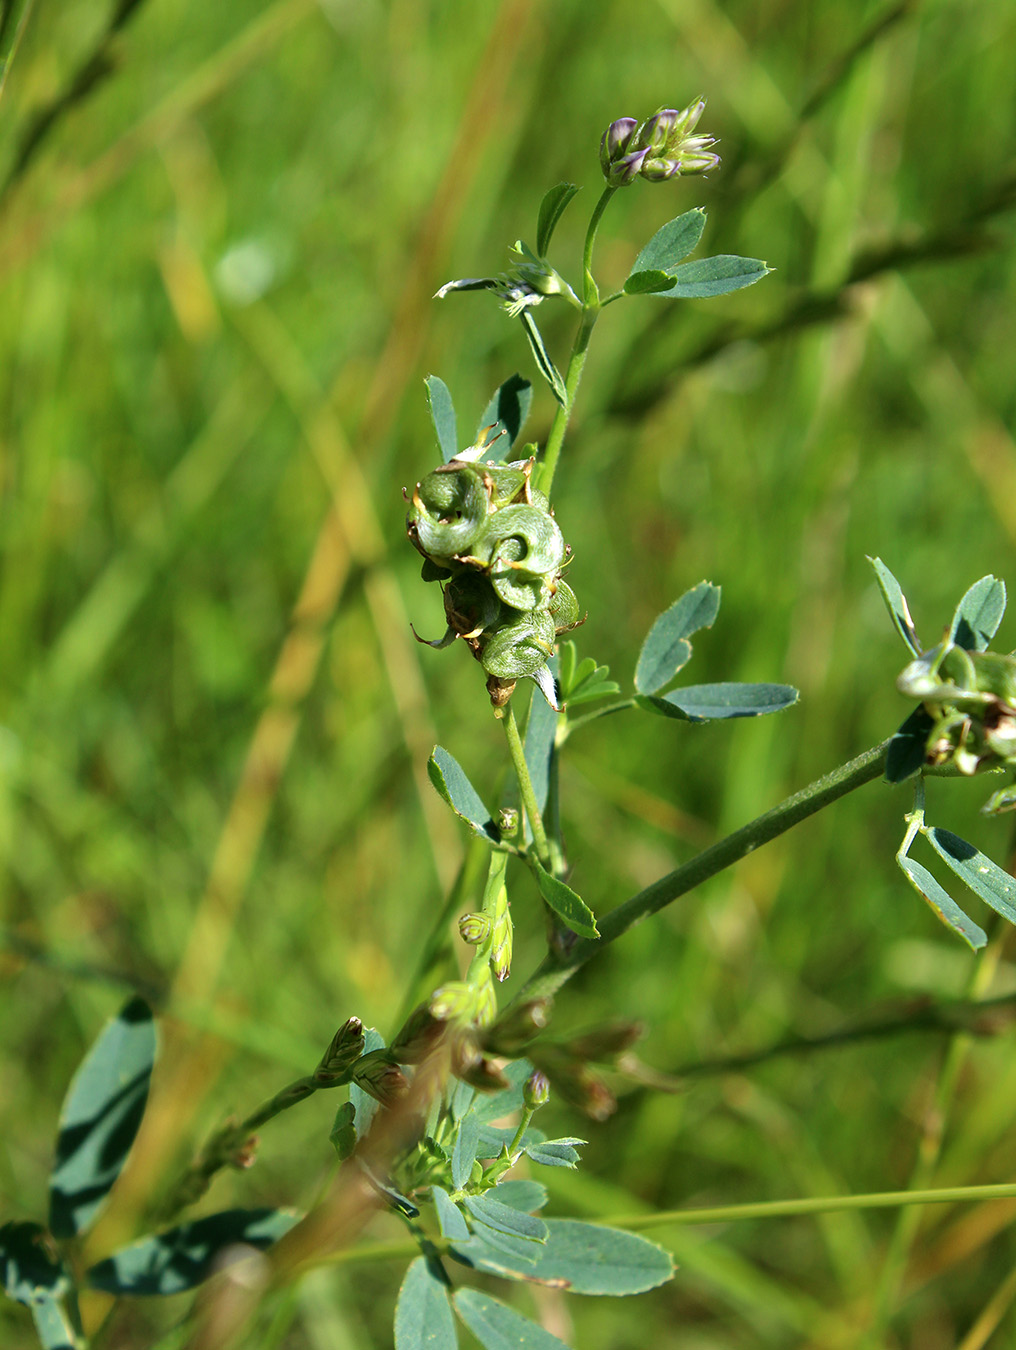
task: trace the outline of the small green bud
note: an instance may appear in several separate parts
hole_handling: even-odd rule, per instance
[[[446,1021],[435,1018],[428,1005],[420,1005],[411,1013],[403,1027],[393,1040],[390,1050],[400,1064],[415,1064],[430,1056],[447,1031]]]
[[[474,1015],[477,1001],[476,989],[463,981],[452,981],[440,987],[430,998],[429,1009],[432,1016],[439,1021],[471,1021]]]
[[[329,1138],[333,1145],[340,1161],[345,1161],[351,1156],[356,1146],[357,1138],[354,1124],[355,1116],[355,1109],[351,1102],[345,1102],[337,1111]]]
[[[491,930],[491,921],[489,917],[481,913],[469,913],[460,917],[458,924],[460,935],[463,941],[472,946],[477,946],[489,937]]]
[[[513,950],[513,926],[508,907],[506,890],[502,886],[499,898],[498,912],[494,921],[490,960],[492,973],[498,981],[503,981],[509,976]]]
[[[405,1097],[409,1088],[409,1082],[406,1076],[391,1059],[391,1052],[386,1049],[372,1052],[362,1057],[353,1069],[353,1081],[365,1092],[386,1107],[392,1107]]]
[[[516,1055],[533,1041],[548,1024],[552,1000],[548,998],[540,998],[509,1009],[492,1029],[485,1041],[485,1048],[499,1054]]]
[[[532,1110],[538,1109],[547,1103],[550,1097],[550,1085],[546,1075],[537,1069],[526,1081],[523,1088],[523,1099],[526,1107]]]
[[[365,1042],[362,1021],[356,1017],[351,1017],[335,1034],[320,1062],[314,1076],[320,1081],[325,1080],[333,1081],[343,1077],[363,1053]]]
[[[494,1061],[480,1051],[472,1039],[463,1038],[453,1050],[452,1063],[452,1073],[459,1079],[480,1091],[499,1091],[508,1087],[508,1081],[497,1067]]]
[[[499,830],[503,839],[509,839],[514,838],[518,831],[519,819],[519,811],[514,808],[503,808],[499,811],[498,820]]]

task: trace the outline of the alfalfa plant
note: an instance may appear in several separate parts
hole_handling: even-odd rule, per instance
[[[596,1120],[611,1110],[611,1094],[596,1066],[613,1062],[630,1046],[638,1028],[621,1021],[566,1040],[549,1033],[553,997],[574,971],[631,927],[803,819],[884,771],[891,783],[913,778],[916,796],[897,858],[909,881],[973,948],[984,944],[984,934],[909,851],[921,834],[960,882],[1014,923],[1016,882],[955,834],[924,823],[924,776],[1002,770],[1016,764],[1016,659],[987,651],[1005,608],[1003,583],[986,577],[965,593],[939,645],[923,650],[898,583],[880,560],[873,562],[886,604],[911,656],[898,684],[919,706],[896,733],[599,917],[571,886],[561,826],[558,765],[572,738],[598,717],[633,712],[691,724],[774,713],[795,704],[797,691],[779,683],[674,684],[692,655],[691,638],[718,619],[720,587],[699,581],[655,620],[642,645],[629,694],[581,646],[582,605],[569,580],[570,548],[553,506],[554,485],[592,334],[602,312],[623,299],[708,299],[759,282],[769,270],[763,261],[726,255],[687,260],[704,234],[704,211],[687,210],[665,225],[641,248],[621,289],[603,295],[594,274],[594,245],[610,201],[620,190],[704,172],[719,165],[712,138],[695,133],[705,103],[612,122],[601,140],[603,189],[589,220],[579,272],[571,281],[549,259],[555,228],[578,191],[571,183],[551,188],[540,205],[533,247],[518,240],[509,269],[496,275],[451,281],[437,293],[490,292],[520,325],[557,409],[546,442],[517,449],[534,390],[515,375],[498,388],[465,449],[448,386],[431,376],[427,390],[441,460],[408,493],[407,535],[422,557],[422,580],[440,586],[447,630],[429,645],[464,650],[481,668],[486,698],[505,731],[507,763],[478,791],[449,750],[436,747],[428,765],[433,786],[489,853],[479,901],[458,918],[459,937],[471,954],[459,978],[401,992],[412,1008],[389,1041],[350,1016],[314,1068],[242,1120],[224,1124],[161,1203],[157,1230],[83,1270],[79,1246],[118,1176],[143,1117],[155,1052],[152,1012],[135,998],[102,1035],[75,1078],[61,1116],[47,1225],[15,1220],[0,1230],[3,1283],[8,1296],[29,1306],[46,1350],[86,1346],[77,1297],[87,1287],[120,1297],[168,1295],[197,1287],[228,1254],[261,1249],[278,1281],[329,1253],[313,1246],[314,1218],[285,1209],[228,1210],[181,1222],[180,1214],[203,1197],[220,1168],[250,1165],[258,1129],[318,1091],[346,1087],[330,1136],[347,1190],[358,1186],[405,1224],[407,1267],[393,1315],[397,1350],[457,1346],[457,1319],[489,1350],[563,1344],[508,1303],[458,1279],[463,1271],[590,1295],[635,1295],[673,1278],[670,1253],[634,1232],[542,1215],[549,1196],[537,1169],[577,1166],[583,1139],[548,1138],[535,1122],[553,1087]],[[514,920],[547,925],[547,955],[505,1008],[497,992],[511,974]],[[576,310],[576,336],[562,374],[537,326],[538,307],[552,301]],[[421,978],[446,935],[445,906],[422,947]],[[995,813],[1016,805],[1012,786],[994,792],[986,808]],[[370,1210],[353,1215],[337,1240],[353,1244]],[[449,899],[467,909],[462,879]]]

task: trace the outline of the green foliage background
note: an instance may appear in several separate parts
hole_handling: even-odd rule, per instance
[[[0,880],[4,943],[0,958],[0,1187],[6,1218],[38,1213],[61,1094],[98,1025],[135,986],[171,1010],[163,1084],[118,1205],[95,1243],[128,1233],[152,1179],[170,1175],[226,1110],[244,1111],[309,1066],[348,1014],[391,1032],[401,992],[466,841],[424,776],[438,738],[490,794],[504,751],[469,654],[416,647],[407,625],[438,635],[437,589],[420,587],[400,492],[438,462],[421,383],[430,371],[447,380],[468,433],[496,384],[517,368],[535,380],[520,332],[486,297],[428,298],[444,280],[499,270],[515,237],[533,238],[540,196],[561,178],[584,185],[556,237],[553,258],[574,283],[582,220],[598,194],[597,138],[610,119],[709,95],[703,129],[720,137],[725,166],[712,177],[620,193],[601,233],[600,270],[615,285],[652,231],[693,204],[708,208],[706,249],[763,257],[778,271],[755,289],[706,303],[631,299],[600,322],[555,496],[587,622],[576,639],[628,688],[640,640],[656,614],[704,576],[724,588],[719,624],[698,638],[689,679],[784,680],[801,687],[801,705],[776,719],[697,728],[624,713],[577,738],[562,779],[574,885],[595,909],[610,907],[720,834],[889,733],[907,710],[893,683],[906,656],[884,613],[864,554],[880,555],[902,580],[930,646],[968,583],[991,570],[1016,583],[1012,248],[1016,5],[943,0],[886,7],[849,0],[373,2],[151,0],[111,6],[8,0],[0,50],[21,32],[0,100]],[[627,936],[561,994],[556,1025],[578,1027],[619,1013],[647,1021],[641,1057],[661,1071],[851,1024],[912,998],[1016,993],[1011,942],[983,969],[919,904],[892,862],[909,793],[873,784]],[[593,1127],[558,1103],[562,1131],[590,1134],[587,1169],[552,1180],[558,1213],[606,1217],[650,1209],[905,1187],[927,1132],[943,1037],[907,1035],[690,1080],[678,1096],[625,1088],[614,1119]],[[681,1266],[674,1283],[632,1304],[543,1297],[546,1324],[582,1348],[856,1346],[895,1218],[878,1213],[659,1231]],[[923,1213],[891,1345],[987,1345],[977,1321],[1013,1264],[1012,1201]],[[1002,1013],[958,1073],[935,1184],[1009,1180],[1016,1165],[1013,1039]],[[352,1347],[388,1344],[398,1268],[317,1271],[265,1309],[253,1345]],[[332,1102],[318,1098],[268,1129],[255,1170],[216,1181],[214,1205],[311,1203],[328,1176]],[[978,818],[983,785],[935,783],[929,813],[1004,863],[1007,827]],[[131,1305],[112,1324],[110,1346],[149,1345],[183,1310],[171,1301]],[[536,899],[521,876],[514,894],[519,977],[538,959]],[[544,336],[563,360],[571,317],[543,307]],[[540,389],[530,436],[546,433],[552,400]],[[7,1304],[0,1336],[27,1333]],[[1016,1326],[1003,1298],[999,1336]]]

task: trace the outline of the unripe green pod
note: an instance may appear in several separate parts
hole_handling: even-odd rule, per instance
[[[448,625],[458,634],[464,636],[474,636],[504,621],[504,608],[488,577],[477,571],[463,570],[455,575],[444,590],[444,605]]]
[[[505,603],[516,609],[531,610],[542,604],[548,596],[550,580],[559,570],[565,558],[565,544],[560,529],[550,515],[537,507],[518,505],[503,508],[490,517],[485,528],[473,545],[474,555],[487,566],[494,590]]]
[[[577,599],[569,585],[560,577],[556,581],[556,589],[548,605],[549,612],[554,621],[556,633],[560,633],[579,625],[579,607]]]
[[[489,634],[482,648],[481,661],[485,671],[499,679],[512,680],[531,675],[544,666],[552,653],[555,635],[554,620],[545,609],[523,615],[515,622],[503,625]]]
[[[416,486],[407,520],[409,532],[425,555],[438,562],[449,561],[469,552],[486,521],[489,508],[489,493],[476,466],[454,460],[429,474]]]

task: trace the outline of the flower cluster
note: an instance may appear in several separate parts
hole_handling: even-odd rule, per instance
[[[444,647],[461,637],[485,670],[492,703],[498,708],[508,701],[519,677],[533,676],[553,703],[553,683],[547,664],[557,635],[575,626],[579,620],[577,600],[561,574],[569,552],[545,495],[530,484],[535,459],[502,464],[471,459],[488,448],[484,436],[479,444],[427,475],[415,488],[406,522],[409,539],[424,557],[423,579],[442,582],[447,626],[445,637],[429,645]]]
[[[601,139],[600,160],[604,176],[611,187],[627,186],[639,177],[656,183],[681,175],[704,173],[720,165],[720,157],[709,149],[717,142],[711,136],[691,136],[705,109],[705,99],[699,98],[682,110],[662,108],[640,125],[635,118],[623,117],[611,123]]]
[[[931,721],[926,747],[926,764],[931,768],[950,769],[969,776],[981,769],[1016,763],[1016,657],[987,651],[966,650],[948,640],[911,662],[900,675],[897,684],[902,693],[920,700]]]

